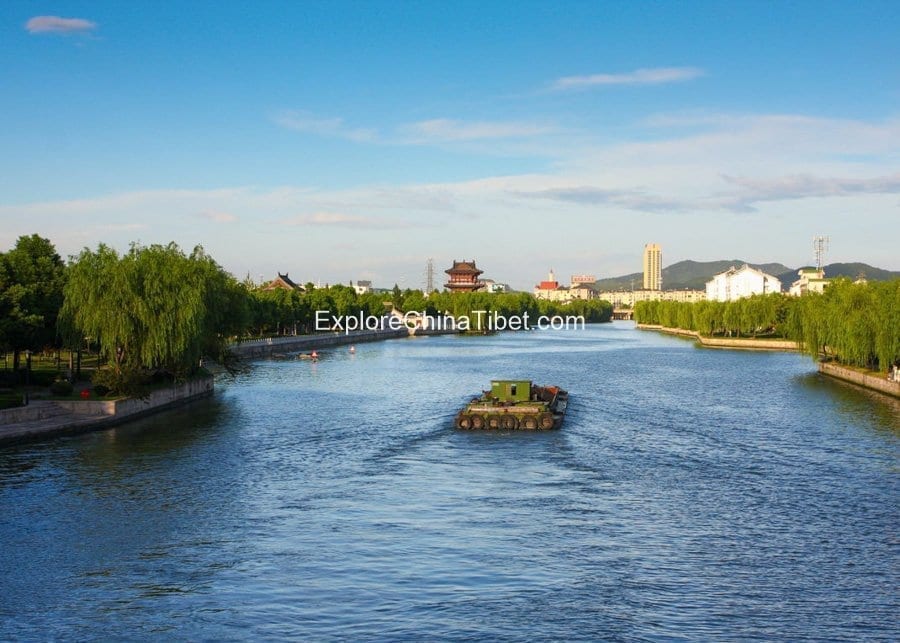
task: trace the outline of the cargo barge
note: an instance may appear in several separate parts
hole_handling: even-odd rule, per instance
[[[530,380],[492,380],[491,389],[469,403],[456,416],[454,426],[459,429],[472,430],[549,430],[561,428],[568,402],[568,392],[556,386],[534,386]]]

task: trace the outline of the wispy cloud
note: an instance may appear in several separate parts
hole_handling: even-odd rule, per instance
[[[217,223],[230,223],[238,221],[238,217],[236,215],[222,211],[205,211],[197,213],[197,216]]]
[[[621,207],[625,209],[647,212],[668,212],[683,211],[694,208],[695,204],[687,201],[671,198],[656,196],[641,188],[621,189],[607,189],[591,186],[576,186],[574,187],[552,188],[534,191],[522,191],[510,192],[516,196],[528,198],[539,198],[590,206],[601,205],[608,205]]]
[[[286,110],[273,115],[272,120],[279,126],[296,131],[314,134],[321,136],[342,138],[359,142],[371,142],[377,140],[378,136],[376,131],[371,129],[347,127],[342,118],[322,118],[305,111]]]
[[[607,73],[582,76],[571,76],[559,78],[553,83],[552,88],[557,91],[579,89],[602,86],[630,85],[653,85],[688,81],[702,76],[706,73],[700,69],[692,67],[669,67],[665,68],[642,68],[631,72],[611,74]]]
[[[864,179],[852,178],[820,177],[809,175],[789,175],[771,179],[756,179],[723,175],[723,180],[737,187],[741,190],[732,197],[734,209],[755,210],[753,205],[760,202],[793,200],[809,198],[850,196],[865,194],[900,194],[900,173],[894,174]]]
[[[450,119],[432,119],[408,124],[401,127],[401,132],[410,139],[406,142],[417,143],[467,141],[508,138],[519,138],[535,136],[554,132],[558,128],[550,125],[526,122],[509,121],[505,122],[473,121],[469,122]]]
[[[409,223],[401,220],[393,219],[375,218],[360,215],[323,211],[310,214],[297,215],[280,221],[282,225],[300,226],[344,227],[358,229],[395,229],[413,226]]]
[[[289,110],[278,113],[271,118],[277,125],[294,131],[367,143],[377,143],[391,145],[420,145],[528,138],[559,131],[555,125],[542,123],[518,121],[468,121],[445,118],[438,118],[402,124],[390,131],[367,128],[355,128],[347,125],[342,117],[319,117],[303,110]]]
[[[25,25],[26,30],[32,34],[41,34],[45,33],[56,34],[68,34],[89,33],[96,29],[97,24],[89,20],[78,18],[65,18],[57,16],[36,16],[29,19]]]
[[[96,226],[98,230],[112,232],[125,231],[144,230],[150,227],[146,224],[140,223],[124,223],[122,224],[103,224]]]

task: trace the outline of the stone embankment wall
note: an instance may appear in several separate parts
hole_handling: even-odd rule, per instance
[[[212,394],[214,389],[214,381],[211,376],[152,391],[145,399],[125,398],[114,400],[45,400],[35,401],[25,407],[0,411],[0,444],[45,438],[51,436],[84,432],[108,428],[123,422],[179,405]]]
[[[662,327],[658,325],[638,324],[638,329],[652,330],[696,339],[700,344],[708,347],[731,348],[750,350],[769,350],[792,351],[800,350],[795,342],[782,340],[766,340],[715,338],[702,337],[696,332],[682,329]],[[885,374],[858,370],[830,362],[818,362],[818,369],[820,373],[855,384],[859,386],[900,398],[900,382],[890,381]]]
[[[795,351],[799,350],[796,342],[788,340],[741,338],[720,338],[704,337],[695,331],[676,328],[669,328],[658,325],[638,324],[637,328],[645,330],[653,330],[669,334],[693,338],[704,346],[714,348],[721,348],[753,350]]]
[[[818,366],[819,372],[854,384],[900,398],[900,382],[896,382],[888,380],[886,375],[872,372],[863,372],[833,363],[827,362],[819,362]]]
[[[238,356],[248,358],[257,358],[266,357],[279,353],[319,349],[324,347],[344,345],[404,337],[409,337],[409,332],[405,327],[397,330],[357,331],[347,333],[341,332],[313,335],[303,335],[252,340],[236,343],[230,346],[230,350]]]

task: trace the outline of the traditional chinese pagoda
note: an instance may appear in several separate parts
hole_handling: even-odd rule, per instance
[[[477,278],[484,272],[476,267],[475,260],[469,261],[458,261],[454,260],[453,266],[445,271],[449,276],[449,280],[444,286],[452,292],[472,292],[480,289],[485,285]]]
[[[288,277],[288,273],[280,274],[282,273],[277,273],[277,277],[261,289],[265,291],[270,291],[279,289],[290,290],[295,290],[304,291],[303,287],[295,283]]]

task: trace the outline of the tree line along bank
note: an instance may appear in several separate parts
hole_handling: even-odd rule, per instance
[[[858,283],[845,279],[836,279],[821,293],[808,293],[798,297],[781,294],[758,295],[730,302],[707,301],[692,303],[664,301],[640,302],[634,307],[635,322],[694,331],[707,336],[754,337],[779,337],[795,341],[813,358],[825,357],[843,364],[885,373],[900,362],[900,280]]]
[[[314,332],[316,310],[340,316],[382,315],[387,307],[433,315],[472,316],[472,327],[478,329],[473,311],[484,311],[501,316],[580,315],[588,322],[609,322],[613,309],[607,301],[580,301],[565,305],[536,299],[529,293],[429,293],[396,287],[391,295],[372,293],[358,295],[353,287],[340,285],[302,290],[264,290],[248,281],[238,281],[199,246],[187,253],[175,244],[143,246],[135,243],[123,254],[101,243],[95,250],[85,249],[65,263],[49,240],[36,235],[20,237],[14,248],[0,255],[0,351],[12,354],[12,368],[3,370],[0,387],[22,384],[22,355],[66,349],[74,356],[87,349],[97,353],[102,366],[93,375],[94,390],[127,394],[139,393],[153,380],[185,379],[199,371],[203,357],[229,366],[233,363],[228,348],[235,339]]]

